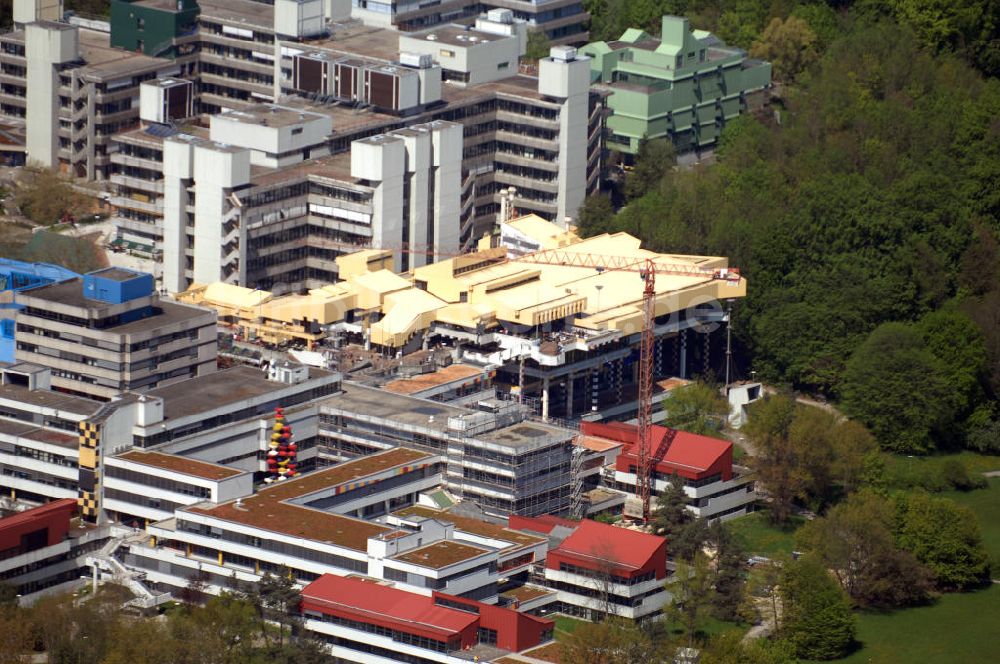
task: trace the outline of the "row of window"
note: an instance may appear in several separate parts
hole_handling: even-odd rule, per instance
[[[307,610],[303,613],[306,618],[314,620],[333,624],[363,632],[390,638],[394,641],[421,648],[438,652],[446,652],[460,649],[460,637],[454,637],[448,641],[441,641],[420,636],[370,623],[366,623],[339,616]],[[399,653],[392,652],[390,656],[394,660],[399,661],[397,658]],[[357,643],[358,646],[369,645]]]

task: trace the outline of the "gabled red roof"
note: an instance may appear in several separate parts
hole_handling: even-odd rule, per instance
[[[699,471],[708,470],[719,461],[728,452],[732,450],[732,443],[714,438],[666,428],[667,427],[654,426],[656,444],[653,449],[658,451],[653,455],[658,464],[664,463]]]
[[[635,531],[589,520],[583,520],[575,531],[558,546],[555,551],[568,554],[583,560],[592,560],[595,565],[610,563],[615,568],[628,568],[637,569],[647,566],[650,562],[661,550],[665,550],[666,540],[662,537]]]
[[[652,456],[657,470],[668,474],[676,470],[682,474],[694,477],[701,473],[720,472],[725,476],[731,474],[731,459],[732,443],[710,437],[672,429],[654,424],[650,429]],[[580,432],[624,443],[624,449],[615,464],[621,470],[635,464],[637,453],[638,426],[620,423],[604,424],[582,423]]]
[[[358,579],[325,574],[302,589],[303,603],[309,608],[321,611],[325,609],[338,614],[347,613],[362,621],[367,618],[377,624],[390,623],[404,631],[431,635],[443,640],[460,633],[478,620],[477,615],[436,605],[433,598]]]

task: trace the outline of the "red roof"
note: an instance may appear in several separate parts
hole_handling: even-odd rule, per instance
[[[732,449],[732,443],[710,437],[658,426],[653,427],[656,443],[653,449],[659,451],[653,455],[658,464],[663,463],[700,471],[707,470],[717,463],[724,455]]]
[[[530,517],[514,515],[508,516],[508,527],[517,530],[526,530],[539,533],[549,534],[557,526],[563,526],[569,528],[576,528],[580,523],[553,515],[542,515],[535,517]]]
[[[651,428],[653,458],[657,470],[668,474],[673,470],[687,471],[681,474],[695,475],[709,471],[720,472],[725,476],[731,473],[731,459],[732,443],[710,437],[672,429],[654,424]],[[637,426],[619,423],[606,424],[582,423],[580,433],[622,442],[626,445],[618,459],[617,466],[621,469],[635,463],[638,432]]]
[[[459,634],[479,619],[476,615],[436,605],[432,597],[417,594],[359,579],[325,574],[302,589],[303,602],[309,608],[320,611],[325,609],[339,613],[350,613],[356,620],[365,621],[366,617],[376,624],[392,623],[403,631],[410,631],[435,637],[440,640]]]
[[[658,552],[665,549],[666,540],[662,537],[639,532],[589,520],[583,520],[575,531],[558,546],[556,551],[566,553],[581,559],[589,559],[595,562],[606,561],[614,566],[637,569],[648,565]]]

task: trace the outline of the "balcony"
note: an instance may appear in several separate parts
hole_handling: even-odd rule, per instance
[[[126,176],[118,174],[112,174],[109,179],[113,183],[120,186],[141,191],[162,194],[164,190],[163,180],[150,180]],[[118,159],[112,159],[112,163],[118,163]]]
[[[559,130],[560,124],[558,119],[550,119],[535,115],[515,113],[510,111],[502,110],[497,109],[496,114],[497,120],[509,122],[516,124],[525,124],[555,131]]]
[[[120,152],[117,152],[113,155],[112,162],[118,164],[151,170],[155,172],[162,172],[163,165],[161,160],[137,157]]]
[[[120,208],[124,208],[137,210],[161,216],[163,215],[163,211],[162,204],[158,202],[147,202],[124,196],[113,196],[109,202],[114,206]]]
[[[495,161],[523,167],[536,168],[553,172],[558,172],[559,168],[559,163],[555,160],[547,160],[535,157],[531,157],[505,152],[497,151],[495,154]]]
[[[498,140],[506,141],[520,145],[556,152],[559,150],[558,140],[541,138],[522,133],[517,133],[505,130],[497,130],[496,135]]]
[[[559,185],[557,180],[553,179],[548,181],[525,176],[518,175],[497,170],[495,173],[495,178],[498,183],[515,186],[519,189],[524,188],[557,194]]]

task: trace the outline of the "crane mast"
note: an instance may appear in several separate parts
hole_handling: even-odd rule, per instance
[[[648,524],[650,513],[651,487],[651,440],[652,392],[654,363],[655,285],[656,267],[654,261],[648,260],[642,275],[644,283],[643,300],[643,326],[640,345],[638,404],[638,445],[637,496],[642,504],[642,522]]]

